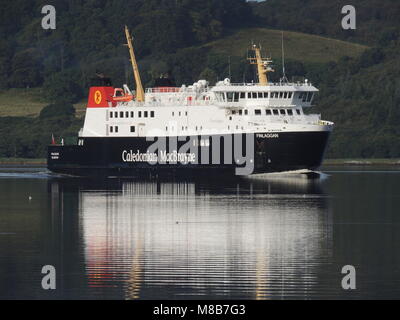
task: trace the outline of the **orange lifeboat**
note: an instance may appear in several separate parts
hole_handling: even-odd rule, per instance
[[[114,90],[113,101],[120,101],[125,102],[130,101],[134,99],[134,95],[128,93],[123,90],[124,89],[119,88],[115,88]]]

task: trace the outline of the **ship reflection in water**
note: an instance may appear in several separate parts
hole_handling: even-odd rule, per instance
[[[400,217],[397,213],[400,202],[399,170],[334,169],[326,179],[305,179],[298,176],[271,176],[267,179],[242,179],[234,181],[194,181],[190,182],[136,181],[109,179],[105,181],[95,181],[54,177],[41,169],[6,172],[0,168],[0,298],[53,299],[251,299],[398,298],[400,294]],[[357,289],[353,291],[342,290],[342,267],[349,264],[355,266],[357,273]],[[54,265],[57,272],[57,289],[46,291],[41,286],[43,265]]]
[[[330,217],[325,204],[325,197],[320,188],[320,181],[297,178],[275,178],[267,180],[255,180],[206,184],[191,182],[116,182],[119,186],[104,191],[85,189],[79,191],[79,211],[82,228],[87,281],[92,292],[106,297],[109,288],[123,290],[124,298],[130,299],[209,298],[235,298],[266,299],[274,297],[307,297],[315,292],[315,286],[318,282],[317,275],[324,266],[321,256],[329,256],[331,237],[328,221]]]

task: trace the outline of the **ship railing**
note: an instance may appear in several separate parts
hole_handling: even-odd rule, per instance
[[[181,92],[181,88],[179,87],[159,87],[155,88],[148,88],[146,89],[146,93],[174,93]]]
[[[264,125],[268,123],[272,123],[293,124],[298,124],[317,125],[321,125],[325,126],[329,125],[333,125],[333,123],[328,121],[321,120],[321,116],[318,114],[314,114],[312,115],[292,116],[282,116],[284,115],[273,116],[273,115],[267,118],[261,120],[261,119],[256,122],[249,122],[250,125]]]
[[[175,100],[175,99],[170,101],[168,100],[156,100],[154,101],[150,100],[147,102],[147,106],[157,107],[170,106],[183,106],[181,107],[190,106],[194,106],[192,107],[201,106],[208,106],[214,104],[214,101],[210,100],[191,100],[185,99]]]
[[[210,87],[197,88],[197,89],[192,86],[187,86],[189,87],[184,86],[186,87],[166,87],[148,88],[146,89],[146,93],[183,93],[181,94],[188,93],[205,93],[210,91]]]
[[[312,83],[310,82],[270,82],[266,85],[269,86],[312,86]],[[231,83],[228,85],[233,86],[257,86],[258,88],[259,84],[257,83]]]

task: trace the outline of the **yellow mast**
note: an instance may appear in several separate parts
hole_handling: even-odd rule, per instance
[[[257,65],[257,70],[259,81],[259,85],[263,85],[264,86],[268,85],[268,81],[267,74],[269,72],[274,72],[274,70],[269,66],[272,62],[272,60],[267,58],[262,58],[261,52],[260,48],[255,45],[253,45],[253,49],[255,52],[255,57],[248,57],[248,61],[249,60],[251,64],[253,64]]]
[[[126,25],[125,28],[125,32],[127,41],[127,45],[129,48],[130,56],[135,80],[136,86],[136,101],[140,102],[144,102],[145,100],[145,96],[140,76],[138,67],[135,56],[132,42],[132,38],[129,33],[128,27]]]

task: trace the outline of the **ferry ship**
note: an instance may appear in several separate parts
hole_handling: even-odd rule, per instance
[[[313,99],[318,90],[309,81],[290,83],[285,79],[276,84],[268,81],[268,73],[273,72],[271,59],[263,57],[259,46],[253,45],[248,61],[257,68],[258,83],[232,83],[228,77],[211,87],[206,80],[200,80],[192,85],[178,87],[166,79],[159,80],[153,88],[143,89],[133,46],[133,40],[126,26],[125,31],[136,87],[133,93],[126,84],[121,88],[114,88],[106,78],[90,88],[84,126],[80,131],[75,145],[51,144],[48,148],[48,169],[56,173],[80,176],[127,176],[168,174],[182,176],[246,175],[288,171],[315,170],[321,165],[328,139],[334,123],[322,120],[320,114],[307,114],[303,111],[312,106]]]

